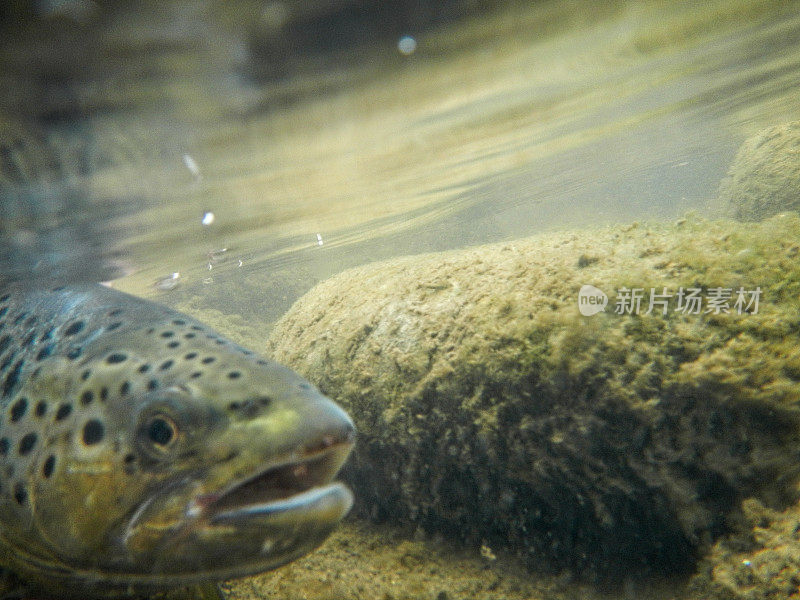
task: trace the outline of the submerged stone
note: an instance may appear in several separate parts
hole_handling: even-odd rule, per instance
[[[742,503],[739,530],[717,542],[690,582],[689,590],[693,597],[704,598],[711,600],[779,600],[796,597],[798,590],[798,574],[800,570],[800,540],[797,533],[800,529],[800,506],[795,504],[782,511],[772,510],[756,499],[750,498]]]
[[[723,208],[730,217],[744,221],[758,221],[788,210],[800,211],[800,121],[795,121],[762,130],[743,143],[719,188],[719,199]]]
[[[791,502],[798,473],[798,399],[800,395],[800,265],[797,260],[800,219],[788,213],[756,225],[688,219],[679,225],[639,225],[543,235],[523,240],[444,253],[401,258],[348,270],[314,287],[276,324],[269,342],[274,357],[302,373],[345,406],[358,425],[359,443],[345,475],[355,490],[361,516],[403,523],[474,545],[519,554],[534,568],[571,569],[586,576],[615,579],[633,572],[687,573],[727,528],[742,499],[751,496],[779,506]],[[579,313],[578,294],[586,286],[594,286],[598,304],[608,294],[605,307],[591,317]],[[704,301],[697,314],[679,309],[691,289],[698,288]],[[624,301],[631,290],[643,292],[638,312]],[[751,300],[759,288],[759,306],[736,304],[737,292]],[[648,312],[651,288],[658,302]],[[718,298],[730,289],[727,305]]]

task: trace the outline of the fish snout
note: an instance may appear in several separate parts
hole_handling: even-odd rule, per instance
[[[304,433],[305,441],[302,445],[302,455],[313,455],[323,452],[330,452],[332,448],[345,447],[349,452],[356,440],[356,427],[347,412],[332,400],[320,394],[313,402],[300,411],[300,426]]]

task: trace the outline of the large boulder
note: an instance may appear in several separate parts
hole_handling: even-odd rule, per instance
[[[751,498],[743,502],[739,526],[735,532],[717,542],[690,582],[689,589],[691,596],[708,600],[784,600],[798,597],[800,583],[800,505],[795,504],[782,511],[771,509],[758,500]]]
[[[444,253],[401,258],[348,270],[312,288],[275,326],[268,345],[275,358],[304,374],[351,412],[361,436],[345,473],[357,496],[356,511],[363,516],[404,523],[469,543],[517,552],[537,568],[570,569],[601,578],[616,578],[631,572],[686,572],[728,527],[743,498],[752,497],[777,507],[791,503],[798,474],[800,374],[800,218],[788,213],[756,225],[684,219],[673,225],[638,225],[544,235],[528,239]],[[587,317],[578,312],[578,292],[588,284],[610,296],[606,309]],[[698,288],[704,302],[698,313],[678,309],[680,288],[685,308],[689,288]],[[643,289],[641,309],[615,312],[616,307],[627,308],[624,289]],[[732,297],[716,310],[712,298],[729,289]],[[651,289],[664,301],[647,314]],[[759,306],[748,305],[760,288]]]
[[[726,176],[720,184],[719,199],[723,209],[733,218],[744,221],[758,221],[788,210],[800,211],[800,121],[795,121],[762,130],[744,142],[740,148]]]

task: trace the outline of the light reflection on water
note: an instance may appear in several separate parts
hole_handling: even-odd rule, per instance
[[[346,267],[379,258],[477,244],[529,235],[543,230],[647,219],[672,219],[690,209],[705,209],[740,140],[763,126],[797,118],[800,108],[795,91],[800,77],[800,17],[781,2],[678,4],[573,1],[513,7],[415,37],[415,52],[401,55],[396,44],[387,46],[383,63],[372,54],[341,69],[303,74],[278,84],[261,86],[237,77],[231,68],[241,50],[235,32],[191,14],[176,12],[175,21],[137,42],[149,69],[126,68],[105,92],[123,109],[99,112],[88,121],[97,146],[113,160],[83,181],[91,195],[102,198],[134,196],[140,208],[123,221],[131,233],[119,242],[137,271],[118,286],[145,296],[157,294],[151,282],[179,271],[182,283],[164,299],[191,293],[215,294],[256,272],[270,277],[275,316],[315,282]],[[104,33],[111,40],[149,31],[147,11]],[[224,247],[234,259],[209,266],[208,253]],[[172,28],[191,41],[173,46],[157,40],[172,35]],[[247,312],[250,300],[232,296],[231,312]],[[202,224],[209,210],[215,222]]]

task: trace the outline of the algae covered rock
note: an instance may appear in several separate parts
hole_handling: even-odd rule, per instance
[[[740,531],[717,542],[692,582],[689,589],[697,596],[713,600],[781,600],[800,597],[800,505],[795,504],[784,511],[772,510],[751,497],[742,503],[742,526]]]
[[[348,270],[310,290],[275,326],[269,344],[275,358],[304,374],[351,412],[359,430],[359,443],[344,475],[355,489],[359,514],[404,523],[472,544],[517,553],[536,568],[573,569],[584,575],[615,578],[633,571],[682,572],[693,568],[696,560],[727,527],[727,517],[748,495],[778,504],[789,503],[798,473],[798,400],[800,396],[800,266],[797,261],[800,218],[789,213],[757,225],[687,220],[675,225],[617,227],[594,231],[550,234],[524,240],[445,253],[401,258]],[[578,311],[578,292],[589,284],[610,297],[604,311],[585,317]],[[706,299],[696,313],[685,310],[689,290],[698,289]],[[758,307],[736,303],[737,292],[760,292]],[[714,290],[730,290],[729,302],[714,305]],[[625,299],[644,293],[639,311]],[[648,313],[651,288],[659,300]]]
[[[800,120],[764,129],[745,141],[740,148],[726,176],[720,184],[719,199],[727,213],[733,218],[745,221],[757,221],[788,210],[800,211]]]

